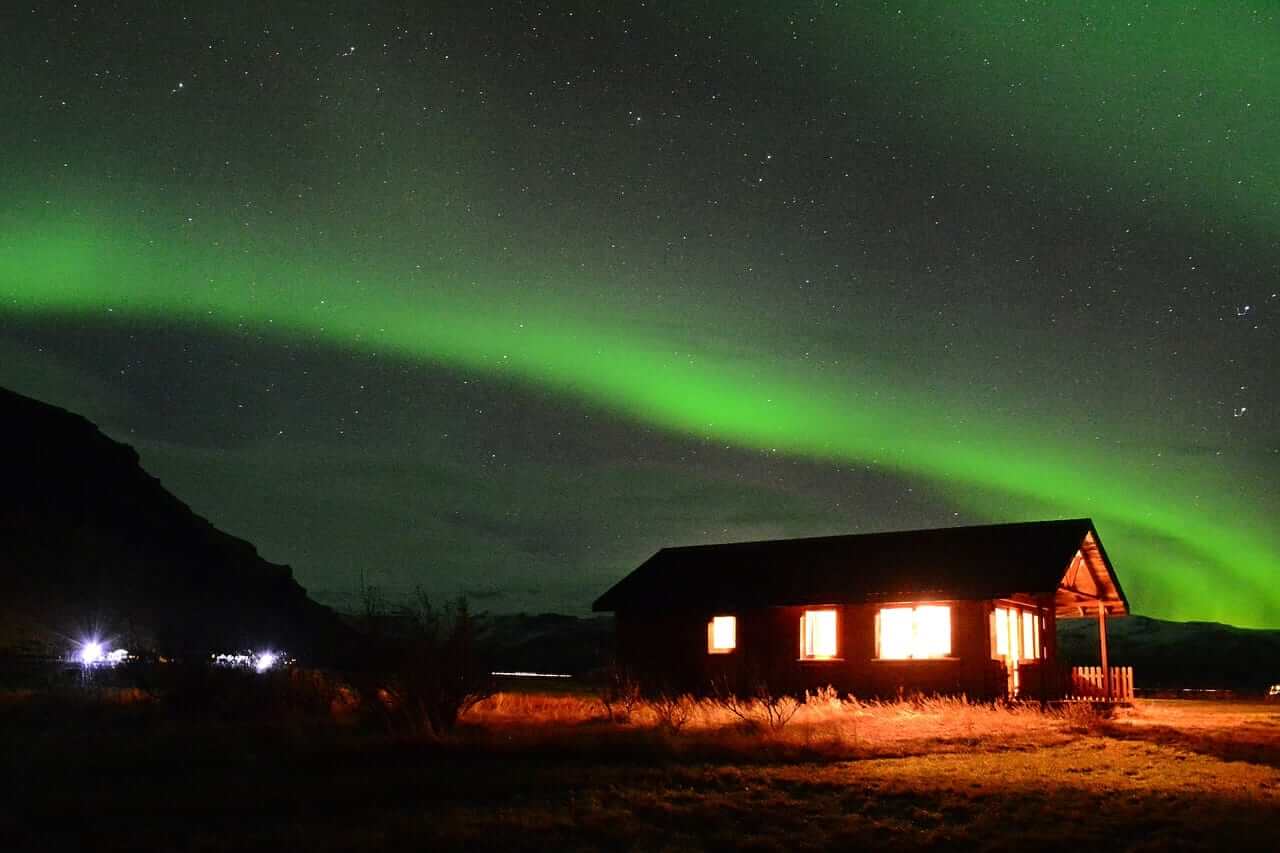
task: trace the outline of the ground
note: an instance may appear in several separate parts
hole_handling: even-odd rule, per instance
[[[640,708],[627,723],[609,722],[590,699],[507,695],[484,703],[465,717],[462,729],[441,741],[321,727],[306,720],[266,729],[233,721],[180,721],[108,708],[65,717],[7,707],[2,737],[6,777],[18,783],[0,807],[0,836],[14,839],[7,849],[93,846],[95,850],[140,849],[224,850],[485,849],[522,850],[810,850],[852,847],[918,849],[1275,849],[1280,820],[1280,706],[1237,703],[1143,701],[1108,718],[1078,711],[1044,713],[1036,709],[990,709],[946,701],[854,706],[834,700],[801,712],[782,730],[722,725],[698,709],[678,732],[646,718]]]

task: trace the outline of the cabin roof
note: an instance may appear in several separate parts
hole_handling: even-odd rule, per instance
[[[691,608],[736,609],[752,607],[933,599],[966,600],[1054,594],[1058,616],[1091,615],[1100,601],[1110,614],[1127,614],[1129,605],[1090,518],[663,548],[601,596],[592,606],[595,611],[647,611]]]

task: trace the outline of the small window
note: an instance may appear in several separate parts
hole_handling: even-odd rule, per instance
[[[995,656],[1001,658],[1010,657],[1010,642],[1008,608],[997,607],[994,614],[995,632]]]
[[[877,615],[877,658],[889,660],[939,658],[949,656],[951,652],[951,607],[943,605],[921,605],[913,607],[896,607],[880,609]]]
[[[836,609],[832,608],[805,610],[800,619],[800,657],[806,660],[836,659],[838,651],[837,632],[838,622]]]
[[[1021,611],[1023,639],[1022,644],[1022,658],[1035,659],[1039,658],[1038,620],[1035,614],[1028,610]]]
[[[1033,660],[1041,658],[1041,619],[1033,610],[1007,606],[997,606],[994,612],[994,644],[993,657],[1011,660]]]
[[[712,654],[726,654],[733,651],[736,647],[736,616],[715,616],[710,621],[707,628],[708,636],[708,652]]]

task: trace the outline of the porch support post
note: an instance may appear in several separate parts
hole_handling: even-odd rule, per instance
[[[1104,696],[1109,702],[1112,698],[1112,692],[1108,658],[1106,627],[1106,615],[1104,602],[1100,598],[1097,603],[1100,647],[1100,655],[1104,686]]]

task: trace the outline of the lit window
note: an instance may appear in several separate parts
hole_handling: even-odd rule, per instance
[[[831,659],[837,657],[837,611],[833,609],[805,610],[800,621],[800,635],[801,659]]]
[[[1009,633],[1008,608],[997,607],[994,616],[996,641],[995,646],[995,655],[1002,658],[1010,656],[1009,641]]]
[[[1032,659],[1039,658],[1038,623],[1035,614],[1027,610],[1021,612],[1022,622],[1022,657]]]
[[[943,605],[923,605],[914,607],[896,607],[879,609],[877,620],[877,657],[881,659],[916,659],[946,657],[951,654],[951,630],[950,607]]]
[[[736,616],[714,616],[708,624],[708,652],[714,654],[722,654],[732,652],[736,647]]]
[[[913,608],[907,607],[885,608],[879,611],[879,621],[878,636],[879,640],[877,657],[887,659],[904,659],[912,657],[912,651],[914,643],[914,617]]]
[[[997,607],[994,612],[995,644],[993,657],[1012,660],[1040,659],[1040,620],[1034,611],[1011,607]]]

